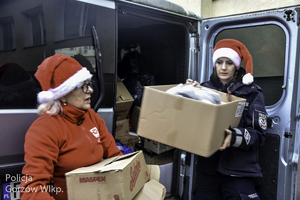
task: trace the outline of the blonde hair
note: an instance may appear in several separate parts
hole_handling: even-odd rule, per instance
[[[52,115],[54,115],[58,114],[61,110],[62,112],[62,108],[61,101],[59,100],[54,100],[54,101],[47,103],[43,103],[38,106],[37,111],[39,115],[42,115],[46,113]]]

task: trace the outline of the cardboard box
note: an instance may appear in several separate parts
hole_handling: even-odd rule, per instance
[[[134,100],[133,98],[121,80],[122,79],[118,79],[117,83],[117,87],[116,104],[116,110],[117,120],[121,120],[126,119],[127,116],[132,105]]]
[[[134,151],[136,150],[135,146],[137,142],[138,143],[139,142],[139,138],[138,136],[128,135],[122,135],[124,136],[119,136],[114,139],[116,140],[114,141],[119,142],[123,144],[126,144],[127,148],[131,148],[132,147]]]
[[[122,120],[116,121],[116,128],[115,137],[120,137],[129,135],[129,119],[126,119]]]
[[[230,126],[233,127],[237,127],[239,123],[244,107],[246,100],[232,95],[229,103],[227,99],[226,93],[218,92],[219,93],[224,104],[211,104],[192,99],[179,96],[167,93],[165,91],[177,85],[164,85],[162,86],[148,86],[144,88],[143,100],[142,102],[138,126],[137,134],[141,136],[188,152],[207,157],[211,155],[219,149],[224,139],[224,130]]]
[[[133,153],[106,159],[96,164],[89,166],[76,169],[67,173],[66,176],[68,199],[73,200],[80,200],[84,199],[95,200],[101,199],[102,200],[109,200],[114,199],[131,200],[141,189],[149,179],[149,174],[147,165],[146,165],[142,151],[138,151]]]
[[[150,180],[146,183],[145,184],[138,194],[135,196],[133,200],[162,200],[165,198],[166,192],[166,188],[160,181],[160,174],[161,176],[160,168],[161,170],[160,166],[156,165],[147,165],[150,177]]]
[[[145,138],[144,143],[144,147],[149,150],[157,154],[158,154],[168,151],[172,149],[173,149],[175,148],[165,144],[163,144],[159,142],[158,142]]]
[[[153,179],[151,179],[151,180],[147,182],[139,193],[135,196],[133,200],[164,200],[164,199],[166,195],[166,189],[164,185],[163,185],[157,181]]]

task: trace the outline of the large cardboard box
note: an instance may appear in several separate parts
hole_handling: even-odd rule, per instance
[[[145,148],[157,154],[159,154],[173,149],[175,148],[165,144],[163,144],[159,142],[145,138],[144,141],[144,148]]]
[[[134,100],[133,98],[121,80],[122,79],[118,79],[117,84],[116,104],[116,110],[117,120],[121,120],[126,119],[127,116],[132,105]]]
[[[67,191],[69,200],[80,200],[84,199],[95,200],[109,200],[114,199],[131,200],[141,189],[149,179],[149,173],[142,151],[138,151],[133,153],[106,159],[96,164],[89,166],[76,169],[67,173],[66,172]]]
[[[237,127],[239,123],[245,104],[245,99],[231,95],[231,101],[228,102],[226,94],[218,91],[224,104],[211,104],[192,99],[179,96],[164,92],[177,85],[163,85],[161,86],[148,86],[144,88],[143,100],[142,102],[137,133],[138,135],[152,140],[202,156],[208,157],[219,149],[224,139],[224,130],[230,126],[233,127]]]

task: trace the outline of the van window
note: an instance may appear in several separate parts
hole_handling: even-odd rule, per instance
[[[0,51],[11,50],[15,48],[14,33],[14,21],[12,16],[8,16],[10,17],[6,17],[0,18]]]
[[[251,54],[253,58],[253,71],[254,79],[255,83],[261,87],[263,91],[265,98],[265,102],[266,106],[272,105],[279,101],[281,97],[283,92],[282,87],[284,83],[284,75],[285,55],[286,37],[284,31],[280,27],[276,25],[270,24],[271,25],[266,25],[251,27],[228,29],[222,31],[218,34],[216,38],[215,43],[221,39],[230,38],[238,40],[245,44]]]
[[[66,1],[56,0],[54,6],[56,13],[55,18],[57,26],[56,33],[56,41],[62,40],[70,38],[86,36],[91,34],[91,27],[97,25],[96,15],[97,17],[97,7],[79,2],[71,1]],[[59,30],[63,27],[63,31]]]
[[[24,47],[28,47],[33,46],[44,44],[46,43],[46,34],[44,16],[42,5],[38,6],[22,12],[23,20]]]
[[[96,104],[101,93],[99,86],[99,77],[96,69],[95,50],[93,44],[92,27],[94,26],[99,35],[102,54],[104,58],[102,62],[103,66],[103,76],[105,91],[105,97],[103,102],[101,103],[100,108],[112,108],[114,105],[114,80],[115,64],[114,60],[115,56],[114,46],[115,38],[115,26],[110,25],[115,21],[115,11],[103,7],[70,0],[55,0],[47,2],[43,1],[34,1],[30,0],[23,2],[24,6],[19,5],[17,0],[1,2],[0,28],[0,109],[34,109],[38,106],[37,97],[37,93],[41,91],[41,87],[34,75],[37,68],[45,58],[59,53],[71,56],[88,69],[93,75],[94,90],[91,104],[93,108]],[[107,19],[99,16],[99,12],[110,20],[106,23]],[[104,28],[105,32],[100,33]]]

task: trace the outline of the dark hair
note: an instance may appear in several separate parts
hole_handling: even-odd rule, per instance
[[[230,93],[231,93],[231,90],[234,85],[235,83],[236,85],[236,82],[238,75],[239,70],[236,70],[234,74],[234,76],[232,82],[228,88],[227,87],[227,92]]]

